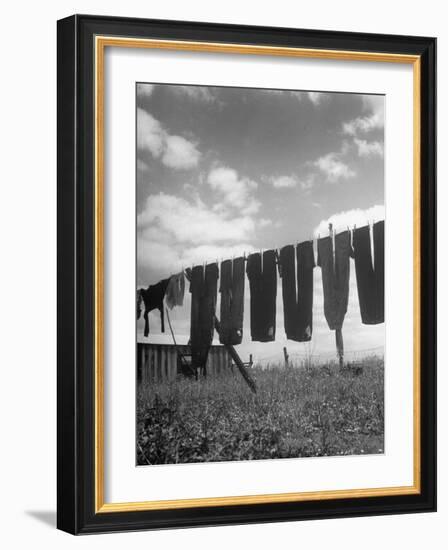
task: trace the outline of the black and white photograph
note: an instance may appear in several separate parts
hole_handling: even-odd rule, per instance
[[[384,453],[384,123],[384,97],[380,95],[142,83],[136,84],[137,310],[137,367],[136,456],[138,465],[377,454]]]

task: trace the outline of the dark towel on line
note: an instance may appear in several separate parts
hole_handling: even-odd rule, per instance
[[[144,336],[147,337],[149,333],[149,322],[148,315],[150,311],[157,309],[160,311],[161,325],[161,331],[165,333],[164,322],[164,317],[163,300],[168,283],[170,279],[168,278],[154,285],[150,285],[147,289],[140,289],[140,295],[143,301],[145,307],[144,316],[145,323],[144,332]],[[140,318],[140,310],[138,304],[137,318]]]
[[[287,338],[299,342],[305,342],[311,340],[312,334],[313,281],[313,270],[315,266],[313,246],[311,240],[298,245],[295,253],[293,245],[287,245],[280,250],[280,258],[285,330]],[[296,265],[295,254],[297,257],[297,269]]]
[[[262,315],[263,285],[262,280],[261,253],[255,253],[248,255],[246,271],[249,279],[250,299],[250,314],[251,336],[252,340],[258,340],[261,335],[263,323]]]
[[[276,259],[276,255],[274,250],[268,250],[263,253],[263,262],[260,253],[256,253],[249,255],[246,269],[249,280],[250,291],[251,335],[253,341],[269,342],[275,340],[276,315],[277,278]]]
[[[295,256],[294,245],[288,245],[280,249],[280,259],[282,286],[282,292],[284,316],[284,322],[285,332],[288,339],[296,340],[298,333],[298,320],[297,297],[296,277]]]
[[[353,237],[353,243],[356,275],[359,303],[362,322],[369,325],[378,324],[384,322],[384,222],[379,222],[373,227],[374,249],[374,258],[375,266],[373,263],[369,226],[365,226],[354,230]]]
[[[374,224],[373,229],[374,257],[375,282],[377,306],[377,315],[378,323],[384,322],[384,288],[385,282],[384,259],[384,232],[385,222],[381,221]]]
[[[241,343],[243,334],[244,298],[244,291],[245,279],[244,270],[245,268],[243,256],[232,260],[226,260],[221,263],[220,286],[221,299],[220,316],[220,343],[230,345],[237,345]]]
[[[367,324],[376,324],[375,274],[373,268],[372,255],[370,237],[370,229],[368,225],[360,228],[356,228],[353,233],[353,244],[356,276],[358,296],[362,323]]]
[[[307,241],[297,245],[297,268],[298,290],[297,302],[298,306],[298,336],[297,341],[302,342],[310,341],[312,336],[313,306],[313,274],[315,263],[313,245],[312,241]]]
[[[213,340],[214,326],[214,322],[217,294],[217,283],[219,272],[217,264],[207,264],[205,269],[201,266],[193,266],[190,285],[191,299],[191,313],[190,340],[193,366],[205,368],[209,350]]]
[[[342,328],[343,323],[348,304],[349,283],[350,269],[350,257],[352,253],[349,230],[335,235],[335,253],[333,259],[333,245],[331,237],[326,237],[318,240],[318,264],[321,268],[322,272],[322,276],[324,299],[324,312],[329,328],[333,330]]]

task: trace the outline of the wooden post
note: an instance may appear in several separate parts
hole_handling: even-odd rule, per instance
[[[335,336],[337,352],[339,360],[339,367],[342,369],[344,366],[344,346],[343,342],[342,329],[335,329]],[[333,258],[333,269],[335,269],[335,254],[334,237],[333,224],[330,222],[328,226],[330,235]]]
[[[253,357],[252,352],[249,357],[249,366],[252,367],[253,365]]]
[[[344,367],[344,347],[342,333],[342,329],[336,329],[335,334],[337,351],[339,359],[339,367],[342,368]]]
[[[289,367],[289,356],[286,347],[283,347],[284,359],[286,369],[287,368]]]

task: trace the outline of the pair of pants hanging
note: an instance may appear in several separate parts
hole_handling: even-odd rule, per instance
[[[341,330],[348,305],[350,269],[350,257],[352,254],[350,231],[345,231],[335,236],[334,255],[333,252],[333,240],[331,236],[323,238],[318,240],[318,265],[321,267],[324,299],[324,312],[328,325],[331,330]]]
[[[190,288],[191,296],[191,312],[190,335],[190,341],[193,365],[197,368],[201,368],[205,371],[209,350],[213,340],[214,328],[214,323],[217,295],[217,283],[219,272],[217,264],[213,263],[205,266],[205,270],[202,265],[192,267]]]
[[[370,234],[370,227],[366,226],[355,229],[353,235],[353,244],[357,285],[360,310],[362,323],[372,325],[384,322],[384,220],[374,224],[373,229],[373,245],[374,257],[372,261],[372,254]]]
[[[274,250],[267,250],[263,254],[257,253],[249,255],[246,269],[249,281],[250,295],[250,307],[251,335],[252,341],[269,342],[275,340],[276,322],[277,273],[276,260],[276,254]]]
[[[241,343],[243,335],[244,297],[245,273],[245,261],[243,256],[232,260],[226,260],[221,263],[220,286],[221,301],[220,310],[220,343],[228,345],[237,345]]]
[[[295,251],[293,244],[283,247],[280,251],[280,263],[281,269],[285,332],[288,339],[300,342],[306,342],[311,340],[312,334],[313,283],[313,270],[315,266],[313,246],[312,241],[299,243]]]

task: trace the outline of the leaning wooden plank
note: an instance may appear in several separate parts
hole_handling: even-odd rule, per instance
[[[248,372],[234,347],[231,345],[224,344],[224,346],[235,363],[238,369],[246,382],[253,393],[256,393],[256,386],[255,382]],[[215,314],[214,321],[215,328],[218,334],[220,333],[220,323],[218,319]]]

